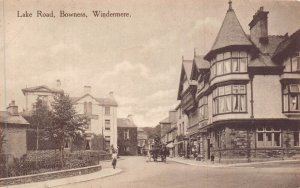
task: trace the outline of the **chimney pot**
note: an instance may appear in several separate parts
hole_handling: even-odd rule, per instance
[[[129,121],[133,123],[133,115],[129,114],[127,118],[129,119]]]
[[[114,97],[114,92],[112,91],[109,92],[109,97],[113,99]]]
[[[61,82],[58,78],[56,81],[56,87],[59,88],[61,87]]]
[[[15,101],[13,99],[7,108],[7,110],[10,115],[17,116],[19,115],[18,110],[18,106],[15,105]]]

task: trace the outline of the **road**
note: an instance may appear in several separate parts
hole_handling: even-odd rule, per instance
[[[123,172],[117,175],[95,180],[62,186],[65,188],[154,188],[158,187],[169,188],[179,188],[183,187],[190,188],[194,187],[209,188],[219,187],[223,188],[230,187],[245,188],[249,187],[261,188],[265,187],[276,188],[276,187],[281,188],[287,187],[296,188],[300,187],[300,163],[292,163],[288,165],[284,164],[256,165],[253,167],[235,167],[217,168],[193,166],[172,162],[170,161],[166,163],[158,162],[146,162],[145,157],[122,157],[122,160],[118,161],[117,167],[123,169]],[[110,163],[106,162],[102,164],[105,167],[110,167]]]

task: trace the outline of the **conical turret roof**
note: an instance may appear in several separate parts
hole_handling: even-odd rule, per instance
[[[224,19],[221,27],[213,45],[210,51],[206,56],[207,57],[212,53],[217,50],[227,47],[232,46],[252,46],[252,44],[248,38],[247,37],[234,11],[231,6],[232,1],[229,1],[229,9],[228,9]]]

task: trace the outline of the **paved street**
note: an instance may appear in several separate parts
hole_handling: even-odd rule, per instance
[[[253,167],[231,167],[221,168],[201,167],[193,166],[171,162],[164,163],[146,162],[146,158],[142,157],[122,157],[122,160],[118,160],[118,168],[122,168],[123,172],[117,175],[85,182],[61,186],[61,187],[72,188],[141,188],[170,187],[174,188],[185,187],[203,187],[207,188],[214,187],[236,187],[240,188],[253,187],[276,187],[280,188],[287,187],[296,188],[300,187],[300,163],[283,164],[279,163],[270,165],[256,165]],[[110,163],[104,161],[103,166],[106,167],[110,167]]]

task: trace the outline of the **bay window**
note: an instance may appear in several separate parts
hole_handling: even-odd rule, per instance
[[[283,88],[283,111],[286,112],[299,112],[300,110],[300,84],[285,84]]]
[[[216,57],[211,60],[211,73],[213,79],[215,76],[222,75],[226,74],[233,73],[247,72],[248,54],[246,52],[240,51],[234,51],[230,52],[227,52],[218,54]]]
[[[256,130],[257,137],[256,141],[257,143],[257,147],[280,147],[281,145],[281,130],[276,128],[266,127],[261,127]]]
[[[199,101],[199,105],[198,103],[199,109],[200,121],[203,120],[208,119],[208,103],[207,96],[202,97]]]
[[[221,86],[217,88],[213,91],[213,114],[219,114],[233,112],[246,112],[246,85],[228,85],[226,86]]]

